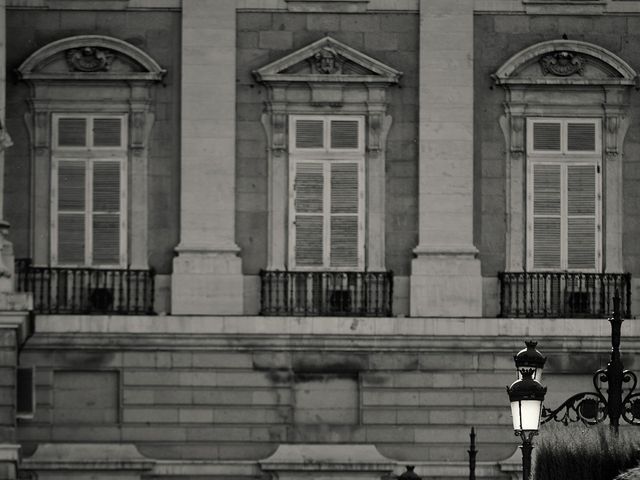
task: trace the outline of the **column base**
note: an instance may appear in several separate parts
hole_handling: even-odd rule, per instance
[[[478,251],[473,248],[459,248],[445,247],[443,248],[419,248],[414,251],[416,257],[412,263],[412,274],[410,280],[410,316],[429,317],[482,317],[482,282],[480,261],[476,257]]]
[[[17,466],[19,461],[20,446],[16,444],[5,443],[0,445],[0,478],[9,480],[13,480],[18,478]]]
[[[241,268],[241,260],[237,254],[237,250],[195,250],[178,247],[178,254],[173,263],[173,272],[171,280],[171,313],[175,315],[228,315],[238,315],[243,314],[243,278]]]

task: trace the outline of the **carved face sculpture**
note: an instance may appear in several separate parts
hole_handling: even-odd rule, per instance
[[[328,74],[335,73],[339,67],[337,63],[337,56],[336,52],[332,49],[328,48],[324,48],[314,55],[315,61],[316,70],[321,73]]]

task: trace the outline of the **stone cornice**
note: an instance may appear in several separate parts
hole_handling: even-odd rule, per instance
[[[223,350],[231,347],[240,350],[268,349],[272,350],[303,351],[318,349],[325,351],[400,351],[417,353],[453,349],[465,349],[476,352],[512,352],[515,344],[526,338],[534,338],[544,345],[545,352],[563,351],[575,349],[585,352],[606,353],[609,348],[610,325],[606,319],[535,319],[513,318],[417,318],[393,317],[388,318],[316,317],[205,316],[38,316],[36,320],[36,334],[29,339],[28,349],[83,348],[119,349],[132,346],[138,349],[198,349]],[[640,351],[640,323],[626,320],[622,326],[625,352]]]

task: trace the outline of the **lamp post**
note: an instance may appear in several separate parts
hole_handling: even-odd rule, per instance
[[[521,368],[518,369],[518,378],[512,385],[507,387],[508,394],[511,405],[514,432],[516,436],[520,436],[522,440],[523,474],[523,480],[529,480],[531,469],[531,458],[533,447],[532,441],[534,436],[538,434],[542,409],[542,405],[547,389],[532,377],[536,374],[540,378],[545,359],[542,355],[536,356],[539,367],[535,367],[531,365],[523,366],[522,361],[531,358],[531,350],[535,350],[536,342],[527,342],[527,348],[514,357],[517,366],[519,359]]]
[[[617,289],[613,301],[613,314],[609,319],[611,326],[611,339],[612,347],[610,360],[606,368],[597,370],[593,376],[593,384],[596,392],[582,392],[572,396],[555,409],[542,408],[542,424],[553,420],[566,425],[571,422],[581,421],[588,425],[593,425],[603,422],[608,416],[610,423],[610,427],[614,434],[618,434],[620,418],[624,419],[628,424],[640,425],[640,392],[634,393],[638,380],[636,374],[629,370],[625,370],[621,358],[620,352],[621,326],[623,321],[620,311],[620,297]],[[606,397],[599,383],[607,383]],[[623,398],[623,388],[626,383],[628,390]]]

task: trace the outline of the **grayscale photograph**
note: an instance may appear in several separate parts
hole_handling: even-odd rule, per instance
[[[640,204],[640,0],[0,0],[0,480],[640,480]]]

